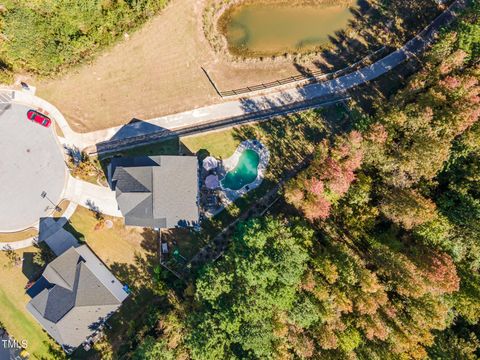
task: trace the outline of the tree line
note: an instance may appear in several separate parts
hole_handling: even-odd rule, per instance
[[[37,75],[48,76],[90,58],[99,51],[112,43],[127,32],[137,28],[166,5],[169,0],[32,0],[5,0],[0,7],[0,29],[1,33],[0,50],[0,69],[2,82],[8,82],[14,72],[29,72]]]
[[[268,217],[242,222],[233,236],[232,245],[221,259],[206,266],[182,294],[169,293],[169,310],[160,315],[155,330],[143,338],[131,355],[135,359],[475,359],[480,356],[480,68],[480,20],[478,5],[471,8],[454,28],[446,31],[427,55],[422,69],[408,80],[408,84],[371,116],[364,116],[355,123],[352,131],[324,141],[317,145],[314,159],[308,168],[288,184],[285,190],[285,203]]]

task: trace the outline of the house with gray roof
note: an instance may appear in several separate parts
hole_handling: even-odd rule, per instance
[[[141,157],[113,158],[108,169],[108,175],[111,188],[115,191],[119,208],[125,218],[125,225],[155,228],[169,228],[193,226],[198,223],[199,214],[198,205],[198,159],[194,156],[143,156]]]
[[[34,290],[31,301],[27,304],[27,308],[53,339],[61,345],[65,352],[70,353],[83,344],[89,342],[102,328],[104,323],[121,305],[128,295],[126,289],[87,246],[83,245],[79,247],[72,247],[47,265],[40,279],[34,284],[30,290]]]

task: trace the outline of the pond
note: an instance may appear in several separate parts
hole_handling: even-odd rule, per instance
[[[320,48],[330,43],[329,36],[335,35],[336,31],[344,29],[348,26],[350,20],[355,18],[346,1],[344,5],[321,5],[297,6],[285,4],[255,4],[249,2],[243,5],[235,6],[225,12],[219,19],[219,28],[226,38],[230,52],[235,55],[252,57],[281,55],[287,53],[306,53]],[[351,5],[356,4],[352,0]]]
[[[258,173],[258,167],[260,160],[259,154],[255,151],[250,149],[245,149],[242,153],[235,168],[227,173],[224,179],[222,179],[221,184],[222,188],[227,189],[236,190],[240,190],[245,186],[255,181],[257,177]]]

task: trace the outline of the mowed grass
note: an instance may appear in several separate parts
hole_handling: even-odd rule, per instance
[[[144,251],[141,245],[143,240],[142,229],[124,226],[124,220],[120,218],[105,216],[103,221],[110,220],[113,224],[112,228],[108,228],[105,224],[101,225],[92,211],[79,205],[77,209],[69,221],[69,226],[65,229],[70,230],[73,228],[73,233],[78,239],[79,233],[93,251],[107,266],[115,263],[132,264],[135,262],[135,253],[142,254]]]
[[[111,271],[122,283],[127,284],[132,289],[132,293],[108,322],[112,328],[106,330],[106,337],[95,345],[94,349],[87,352],[81,349],[77,350],[74,354],[73,359],[88,359],[115,358],[114,353],[120,358],[122,354],[129,351],[128,345],[131,338],[135,336],[137,327],[142,327],[145,320],[142,316],[155,306],[155,295],[150,289],[153,283],[150,269],[158,264],[155,238],[149,230],[140,228],[124,227],[124,219],[105,216],[101,222],[96,218],[93,212],[86,208],[79,206],[66,227],[70,231],[78,238],[83,239],[97,256],[107,265]],[[109,220],[113,222],[112,228],[108,228],[104,223]],[[123,349],[126,345],[127,349]]]
[[[231,64],[208,50],[209,46],[202,32],[202,5],[200,1],[184,0],[175,0],[143,27],[115,46],[107,50],[90,63],[78,67],[56,79],[31,80],[37,87],[37,94],[59,107],[73,129],[80,132],[86,132],[124,124],[134,119],[149,119],[164,115],[187,110],[222,101],[201,68],[206,68],[209,74],[223,91],[271,81],[298,73],[294,65],[290,63],[267,66],[262,63]]]
[[[224,130],[200,135],[196,135],[182,138],[181,141],[184,147],[188,148],[189,152],[196,153],[202,150],[207,150],[212,156],[225,159],[231,156],[241,141],[235,136],[235,130],[233,129]]]
[[[26,294],[24,288],[29,280],[24,274],[22,270],[22,265],[18,266],[10,264],[5,252],[0,252],[0,321],[6,328],[9,333],[18,341],[25,339],[28,343],[27,350],[33,359],[50,359],[52,355],[48,352],[50,347],[54,349],[58,350],[59,346],[52,340],[27,310],[26,306],[30,299]],[[22,258],[27,258],[26,254],[40,251],[33,247],[20,250],[15,253]],[[26,273],[38,271],[38,268],[32,268],[32,264],[27,264],[25,261],[23,268]]]
[[[240,139],[235,136],[235,129],[228,129],[215,132],[179,138],[177,137],[142,146],[107,154],[100,159],[104,167],[106,167],[110,159],[114,156],[130,157],[141,156],[171,155],[175,156],[180,155],[192,155],[206,150],[209,154],[218,158],[227,158],[231,156],[241,141]]]

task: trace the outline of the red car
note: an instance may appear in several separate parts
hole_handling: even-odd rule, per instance
[[[29,110],[27,113],[27,117],[28,119],[37,123],[45,127],[49,127],[51,124],[51,119],[44,115],[34,110]]]

